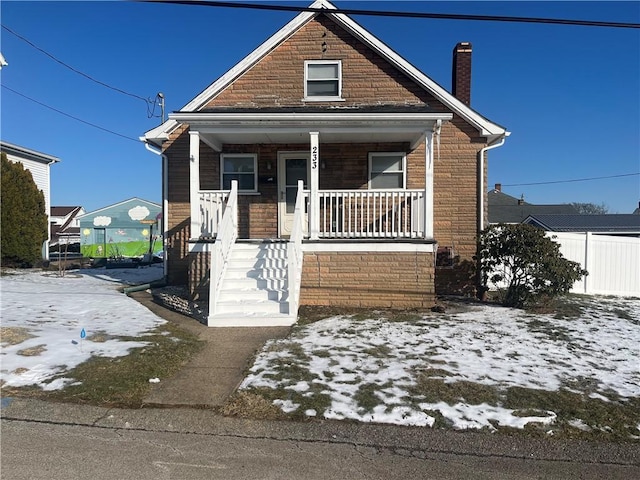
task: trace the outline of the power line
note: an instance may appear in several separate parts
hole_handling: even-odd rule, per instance
[[[121,134],[100,126],[66,113],[62,111],[50,106],[43,103],[2,84],[2,88],[5,88],[13,93],[44,107],[54,111],[60,114],[85,124],[109,133],[140,144],[140,140]]]
[[[568,183],[588,181],[598,180],[603,179],[618,178],[623,177],[636,176],[640,175],[640,171],[635,173],[621,174],[617,175],[605,176],[586,178],[565,180],[554,181],[536,182],[529,183],[509,184],[503,184],[501,185],[511,187],[518,186],[525,186],[542,185],[553,184]]]
[[[296,6],[274,5],[198,0],[133,0],[145,3],[164,3],[173,4],[252,9],[299,12],[328,13],[375,16],[459,20],[528,23],[570,25],[600,27],[640,29],[640,23],[599,21],[532,17],[497,16],[491,15],[445,14],[418,12],[378,11],[355,9],[348,9],[338,8],[334,10],[328,10],[323,8],[301,7]]]
[[[17,33],[5,25],[3,23],[2,28],[23,41],[61,65],[76,73],[100,85],[120,93],[143,101],[148,104],[149,100],[136,94],[131,93],[98,80],[60,60],[51,54],[35,44],[23,36]]]

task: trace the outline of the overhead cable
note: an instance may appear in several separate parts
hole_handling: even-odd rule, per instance
[[[101,130],[106,132],[140,144],[140,140],[113,131],[90,122],[86,121],[57,109],[32,98],[2,84],[2,88],[5,88],[13,93],[22,97],[35,103],[58,113],[90,126]]]
[[[571,25],[597,27],[626,28],[640,29],[640,23],[585,20],[530,17],[500,16],[492,15],[447,14],[420,12],[378,11],[355,9],[347,9],[343,8],[331,9],[295,6],[214,1],[198,0],[133,0],[145,3],[160,3],[217,7],[239,8],[265,10],[300,12],[327,13],[339,14],[413,18],[422,18],[452,20],[486,21],[548,24]]]
[[[514,187],[515,186],[523,186],[544,185],[549,184],[570,183],[577,182],[590,181],[604,179],[616,178],[625,177],[636,176],[640,175],[640,172],[634,172],[636,173],[631,173],[615,175],[595,177],[575,179],[553,181],[535,182],[529,183],[507,184],[502,184],[502,186]]]

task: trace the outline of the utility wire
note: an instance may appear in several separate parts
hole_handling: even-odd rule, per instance
[[[35,44],[23,36],[17,33],[5,25],[3,23],[2,28],[23,41],[61,65],[82,76],[100,85],[115,91],[141,100],[148,104],[149,100],[143,97],[110,85],[94,78],[60,60]]]
[[[565,180],[554,181],[536,182],[530,183],[508,184],[503,184],[501,185],[511,187],[518,186],[523,186],[542,185],[553,184],[568,183],[588,181],[598,180],[603,179],[618,178],[623,177],[636,176],[640,175],[640,171],[635,173],[621,174],[617,175],[605,176],[586,178]]]
[[[43,103],[2,84],[2,88],[5,88],[13,93],[33,102],[44,107],[54,111],[60,114],[85,124],[109,133],[140,144],[140,140],[113,131],[100,126],[81,119],[50,106]]]
[[[352,9],[345,9],[341,8],[333,9],[277,5],[253,4],[249,3],[195,0],[132,0],[147,3],[161,3],[189,5],[267,10],[302,12],[327,13],[392,17],[421,18],[459,20],[508,22],[523,23],[534,23],[616,28],[640,28],[640,23],[562,19],[531,17],[498,16],[492,15],[446,14],[419,12],[379,11]]]

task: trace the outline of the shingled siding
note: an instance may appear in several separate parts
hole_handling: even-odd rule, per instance
[[[435,300],[434,285],[434,257],[433,253],[379,252],[306,252],[304,256],[303,270],[300,297],[300,305],[368,307],[400,309],[407,308],[427,308],[433,306]]]
[[[418,105],[427,103],[436,110],[445,110],[433,98],[375,52],[326,17],[319,16],[301,28],[208,103],[206,107],[253,107],[304,106],[304,60],[342,60],[342,96],[345,101],[338,103],[340,107],[359,105],[404,104]],[[328,102],[313,102],[312,105],[326,105]]]

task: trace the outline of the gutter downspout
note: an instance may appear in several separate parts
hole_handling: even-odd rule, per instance
[[[478,196],[479,204],[479,216],[478,229],[480,233],[484,228],[484,201],[485,189],[484,182],[485,152],[494,148],[502,146],[505,142],[509,132],[506,132],[500,139],[498,142],[487,146],[483,148],[479,151],[479,190]]]
[[[163,225],[163,278],[166,282],[167,274],[167,237],[168,215],[168,160],[166,155],[157,147],[149,144],[149,143],[144,137],[140,137],[140,139],[144,144],[147,150],[162,157],[162,199]]]
[[[485,154],[488,150],[502,146],[505,142],[509,132],[505,132],[505,134],[495,143],[488,145],[480,150],[478,154],[479,172],[479,186],[478,199],[479,207],[478,234],[484,230],[484,205],[485,185],[484,187]],[[476,294],[480,300],[484,301],[485,299],[486,292],[482,281],[483,273],[480,268],[477,268],[476,279]]]

